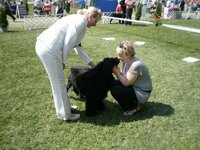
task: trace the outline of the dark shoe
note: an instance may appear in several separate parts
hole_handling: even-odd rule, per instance
[[[75,121],[79,119],[80,118],[80,114],[74,114],[72,113],[70,117],[67,119],[70,121]]]
[[[74,113],[77,109],[78,107],[76,105],[72,105],[71,108],[71,112]]]

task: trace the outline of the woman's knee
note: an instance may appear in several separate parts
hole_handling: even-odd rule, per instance
[[[119,91],[120,87],[118,86],[113,86],[110,91],[112,96],[115,97],[117,97],[120,92]]]

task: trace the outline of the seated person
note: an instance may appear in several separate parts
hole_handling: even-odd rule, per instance
[[[123,115],[127,116],[130,116],[134,114],[140,110],[141,108],[141,104],[146,103],[149,98],[151,94],[152,88],[152,82],[150,74],[147,67],[142,61],[135,57],[135,51],[133,45],[128,41],[124,41],[119,44],[119,45],[116,50],[118,58],[122,61],[123,65],[121,70],[117,65],[113,70],[114,74],[117,76],[118,80],[115,81],[111,89],[111,93],[112,95],[122,108],[124,111]]]

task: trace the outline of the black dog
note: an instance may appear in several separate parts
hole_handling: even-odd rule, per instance
[[[115,13],[111,13],[110,17],[122,18],[123,16],[123,14],[122,13],[114,12]],[[111,23],[113,19],[110,19],[110,25]],[[120,25],[121,24],[121,20],[119,20]]]
[[[113,67],[118,65],[120,61],[119,60],[118,58],[104,58],[103,61],[99,62],[94,68],[90,69],[85,72],[81,73],[75,77],[75,75],[74,78],[75,80],[68,79],[71,80],[73,82],[72,84],[74,88],[77,92],[75,93],[79,94],[79,93],[85,97],[86,101],[86,115],[90,116],[94,116],[97,114],[97,110],[104,110],[105,108],[105,106],[103,102],[104,99],[107,95],[109,89],[111,88],[114,78],[112,74]],[[77,70],[72,71],[77,73]],[[72,77],[73,75],[73,74],[69,76]]]

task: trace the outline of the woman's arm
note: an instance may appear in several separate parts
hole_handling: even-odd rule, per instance
[[[117,76],[119,80],[124,86],[128,86],[132,85],[135,81],[137,79],[138,75],[137,73],[133,73],[127,72],[127,73],[126,77],[122,75],[122,74],[119,67],[117,66],[113,68],[113,73]]]
[[[85,63],[91,66],[92,65],[93,65],[93,64],[90,58],[84,50],[79,46],[75,47],[74,49],[77,55],[79,55],[79,56]],[[91,65],[90,65],[90,64],[91,64]]]

